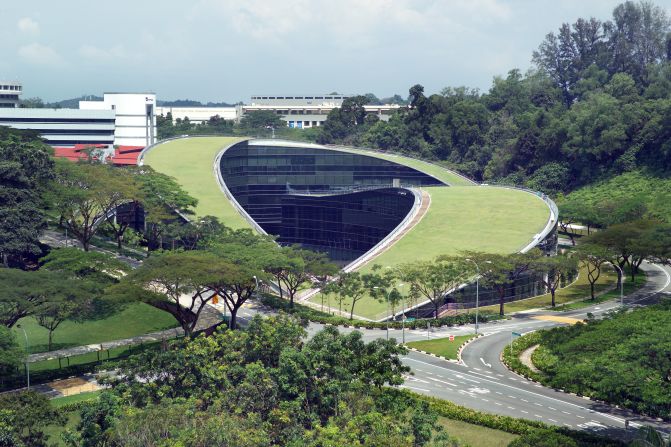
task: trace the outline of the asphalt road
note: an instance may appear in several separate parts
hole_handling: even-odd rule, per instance
[[[508,370],[500,360],[501,351],[510,343],[511,332],[523,333],[558,326],[560,322],[533,319],[538,316],[551,315],[580,319],[586,318],[588,313],[599,316],[620,306],[619,301],[611,301],[569,312],[538,311],[515,315],[512,319],[480,325],[480,332],[485,335],[468,345],[462,353],[462,363],[451,362],[417,352],[411,352],[402,359],[413,370],[402,387],[431,396],[448,400],[479,411],[541,421],[550,424],[595,432],[611,437],[624,438],[631,436],[637,427],[645,423],[667,433],[671,432],[671,425],[605,404],[545,387],[525,379]],[[671,296],[671,269],[654,265],[646,265],[649,281],[639,293],[624,298],[625,305],[632,306],[652,303],[664,296]],[[406,341],[470,334],[474,333],[473,325],[431,330],[405,330]],[[386,330],[362,330],[364,339],[371,340],[386,336]],[[389,337],[401,341],[402,335],[401,330],[389,330]],[[307,331],[312,334],[321,329],[321,325],[311,324]],[[625,420],[629,421],[629,431],[625,430]]]

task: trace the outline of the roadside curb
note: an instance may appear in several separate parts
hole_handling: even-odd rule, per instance
[[[463,364],[462,355],[463,350],[471,343],[479,338],[484,337],[484,334],[480,333],[463,343],[458,349],[457,354],[458,363]]]

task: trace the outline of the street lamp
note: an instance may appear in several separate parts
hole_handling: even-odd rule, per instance
[[[620,274],[620,304],[622,308],[624,306],[623,301],[623,289],[624,275],[623,271],[621,267],[615,263],[612,263],[613,267],[617,268]]]
[[[478,335],[478,331],[479,323],[478,325],[479,317],[479,280],[480,272],[479,265],[473,260],[469,258],[466,258],[466,261],[472,262],[476,267],[477,271],[476,282],[476,309],[475,330],[475,334]],[[485,261],[486,263],[491,264],[491,261]]]
[[[30,387],[30,380],[29,359],[29,344],[27,334],[24,328],[19,324],[17,324],[17,328],[20,328],[23,332],[25,338],[26,344],[26,360],[25,362],[27,378],[27,388],[29,391]]]

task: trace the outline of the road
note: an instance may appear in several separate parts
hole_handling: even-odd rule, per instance
[[[540,316],[554,315],[584,320],[589,312],[597,316],[619,307],[619,301],[611,301],[569,312],[557,312],[539,311],[516,315],[512,319],[480,325],[480,332],[486,335],[467,345],[462,354],[462,363],[451,362],[417,352],[411,352],[403,358],[404,363],[412,368],[412,374],[407,376],[403,387],[413,391],[448,400],[475,410],[521,418],[537,420],[550,424],[585,430],[613,437],[624,438],[632,434],[640,424],[651,425],[669,434],[671,425],[605,404],[545,387],[525,379],[508,370],[500,361],[500,354],[510,341],[512,331],[522,333],[554,327],[566,323],[535,319]],[[625,298],[625,305],[638,305],[651,303],[663,296],[671,296],[671,269],[647,264],[648,282],[640,292]],[[472,334],[475,329],[471,326],[434,329],[428,334],[430,338]],[[428,339],[426,330],[407,330],[405,334],[406,341]],[[370,340],[386,336],[386,330],[362,330],[365,339]],[[400,341],[402,336],[401,330],[390,330],[388,335]],[[321,329],[321,325],[311,324],[307,331],[312,334]],[[629,433],[625,432],[625,419],[630,421]]]

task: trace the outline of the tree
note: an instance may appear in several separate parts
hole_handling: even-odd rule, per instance
[[[221,284],[227,284],[236,281],[240,275],[241,268],[211,253],[200,251],[191,251],[187,252],[167,252],[150,257],[138,268],[130,273],[115,289],[121,296],[126,296],[143,301],[174,316],[188,337],[193,335],[202,312],[215,295],[220,292]]]
[[[146,237],[149,250],[154,250],[163,246],[163,240],[171,222],[187,221],[189,216],[194,214],[194,208],[199,202],[186,192],[173,177],[157,172],[149,166],[143,166],[131,170],[137,177],[144,200],[142,204],[146,214],[145,219],[147,224]]]
[[[267,128],[281,128],[286,127],[286,123],[282,120],[281,116],[270,110],[259,110],[245,113],[240,122],[240,125],[243,129],[255,131],[262,131],[267,132]]]
[[[12,377],[23,362],[25,354],[18,344],[14,333],[7,327],[0,325],[0,385],[4,385],[4,379],[7,378]]]
[[[595,285],[601,274],[603,265],[613,258],[613,252],[602,246],[591,244],[581,244],[576,251],[576,253],[583,266],[587,269],[587,278],[590,285],[590,295],[592,300],[596,299],[595,292]]]
[[[551,306],[554,308],[556,304],[555,297],[557,289],[561,286],[562,282],[567,280],[570,276],[576,272],[578,265],[577,260],[569,256],[560,254],[556,256],[546,257],[540,257],[532,264],[531,269],[536,272],[542,275],[541,280],[543,284],[551,294]]]
[[[107,167],[97,164],[73,163],[67,160],[61,160],[56,164],[57,178],[53,191],[53,201],[60,216],[60,221],[82,245],[85,251],[89,250],[91,240],[97,231],[98,219],[102,212],[97,196],[105,194],[106,186],[104,182]]]
[[[350,320],[353,319],[353,314],[356,303],[363,299],[367,290],[362,279],[362,275],[358,272],[354,271],[355,272],[345,272],[341,274],[338,280],[339,293],[342,298],[351,300],[350,311]]]
[[[0,296],[0,324],[11,328],[22,318],[36,314],[58,291],[61,286],[62,276],[56,272],[42,271],[25,271],[11,268],[9,269],[0,269],[0,288],[3,292]]]
[[[75,278],[94,281],[100,284],[105,285],[117,282],[119,278],[126,274],[131,270],[130,266],[108,254],[103,252],[85,252],[75,247],[53,248],[45,257],[41,258],[42,268],[47,270],[64,272]]]
[[[54,164],[51,158],[52,150],[40,141],[39,136],[33,133],[0,127],[0,256],[5,267],[9,266],[10,258],[19,259],[40,253],[39,236],[44,224],[45,193],[47,186],[54,176]]]
[[[286,290],[290,301],[290,308],[294,308],[294,300],[297,293],[305,283],[311,281],[317,275],[325,276],[337,271],[337,267],[330,262],[325,254],[303,249],[298,246],[288,246],[279,248],[278,257],[270,267],[270,271],[275,277],[278,283],[280,290],[280,297],[282,297],[283,289]]]
[[[426,261],[404,264],[399,267],[399,275],[402,280],[410,285],[410,294],[422,297],[431,302],[434,308],[433,317],[438,318],[439,308],[443,302],[446,295],[465,281],[468,277],[468,268],[459,257],[439,257],[434,261]]]
[[[62,279],[58,288],[49,289],[48,299],[37,310],[34,315],[39,325],[45,328],[48,332],[48,350],[51,351],[53,346],[53,332],[59,327],[61,323],[67,320],[81,321],[90,318],[101,317],[100,313],[94,311],[101,306],[96,306],[97,295],[101,292],[100,288],[94,282],[82,280]]]
[[[33,391],[20,391],[22,392],[8,393],[0,395],[0,408],[7,411],[13,433],[19,439],[27,446],[36,447],[47,447],[47,437],[44,432],[44,429],[53,424],[65,424],[65,417],[60,411],[52,406],[47,396],[43,394]]]
[[[117,247],[121,249],[124,234],[132,221],[120,218],[118,211],[119,207],[130,203],[133,209],[138,208],[144,199],[141,188],[136,176],[124,169],[120,169],[105,165],[104,175],[101,181],[104,182],[105,188],[97,188],[94,199],[100,208],[102,217],[105,223],[115,236],[117,243]]]
[[[636,437],[629,445],[631,447],[668,447],[671,445],[667,439],[666,441],[661,433],[660,433],[652,427],[644,425],[637,430]]]

